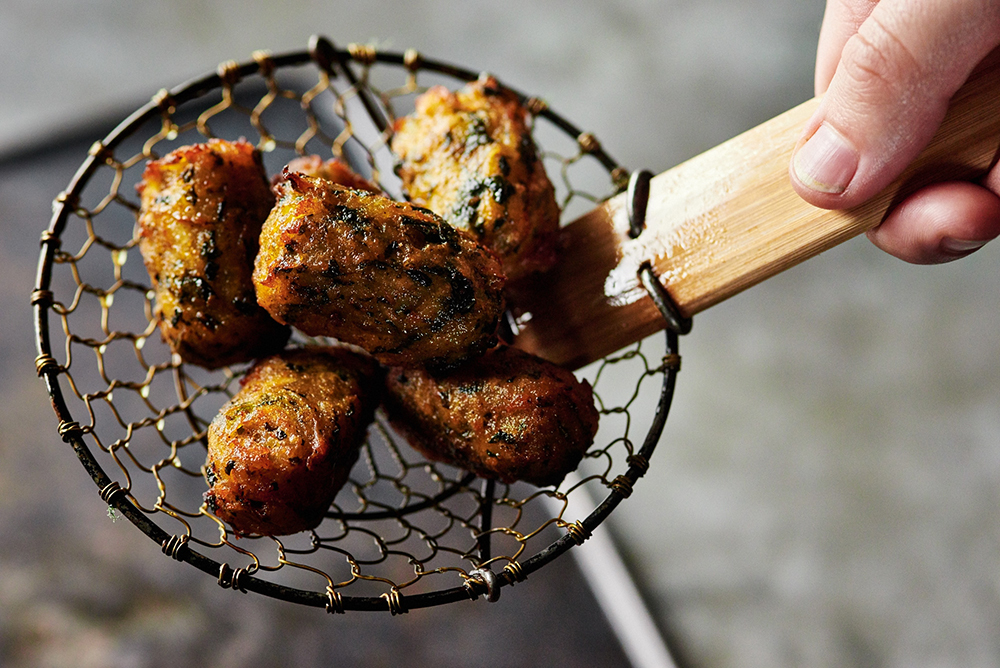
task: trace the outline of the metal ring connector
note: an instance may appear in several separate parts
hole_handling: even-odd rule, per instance
[[[405,614],[408,611],[405,606],[403,599],[403,597],[397,589],[393,588],[390,592],[384,593],[379,597],[386,600],[391,615]]]
[[[668,370],[676,372],[680,371],[681,367],[681,356],[676,352],[663,356],[660,368],[662,370]]]
[[[597,139],[596,136],[588,132],[583,132],[577,138],[578,145],[584,153],[593,153],[601,149],[600,143]]]
[[[620,192],[626,188],[630,179],[630,172],[625,168],[620,166],[613,169],[611,173],[611,179],[616,189],[616,192]]]
[[[353,60],[364,66],[371,66],[377,61],[377,54],[375,48],[369,45],[365,45],[356,43],[352,43],[348,45],[348,51]]]
[[[414,49],[409,49],[405,51],[403,61],[406,68],[412,72],[421,68],[423,58],[420,52]]]
[[[50,290],[34,290],[31,294],[31,305],[33,306],[41,304],[48,306],[54,301],[54,293]]]
[[[116,481],[112,481],[103,487],[100,491],[100,498],[108,505],[112,505],[115,496],[121,493],[124,491]]]
[[[241,581],[243,576],[248,572],[246,568],[233,569],[225,562],[221,564],[219,571],[218,584],[224,588],[230,588],[247,594],[247,592]]]
[[[70,193],[63,191],[56,196],[53,203],[53,209],[55,210],[61,205],[71,210],[76,210],[79,205],[79,196],[76,192]],[[47,239],[44,232],[42,238],[42,243],[46,243]],[[51,232],[49,232],[50,236],[49,238],[52,238]],[[61,245],[61,240],[58,244]]]
[[[626,462],[630,467],[634,467],[639,471],[640,475],[644,475],[648,471],[649,463],[647,458],[639,454],[632,454],[627,458]]]
[[[631,481],[624,475],[619,475],[609,485],[611,489],[619,493],[623,498],[627,498],[633,493],[633,486]]]
[[[220,566],[218,578],[217,580],[218,584],[224,588],[228,588],[232,582],[230,570],[232,570],[227,563],[223,562]]]
[[[163,553],[178,561],[182,561],[182,551],[188,543],[189,535],[172,535],[161,543],[161,548]]]
[[[108,163],[109,158],[113,155],[112,151],[100,141],[95,141],[88,150],[88,155],[92,156],[97,159]]]
[[[331,614],[345,614],[345,610],[343,604],[343,600],[341,594],[334,589],[331,585],[328,585],[326,589],[327,598],[326,611]]]
[[[271,52],[268,50],[257,50],[252,53],[252,58],[258,65],[260,74],[265,78],[269,77],[273,74],[275,67]]]
[[[80,437],[85,432],[78,422],[70,420],[66,420],[61,422],[60,422],[57,429],[64,442],[69,442],[74,437]]]
[[[510,561],[502,570],[508,575],[511,586],[519,582],[523,582],[527,576],[524,572],[523,568],[519,562],[515,561]]]
[[[485,589],[488,602],[496,602],[500,597],[501,591],[501,587],[498,576],[491,570],[487,568],[479,568],[470,572],[469,577],[466,581],[465,586],[469,592],[472,599],[475,600],[481,592],[476,589]]]
[[[41,376],[51,372],[59,372],[61,368],[55,358],[47,354],[43,354],[36,357],[35,361],[36,371],[38,376]]]
[[[40,237],[40,245],[51,244],[58,248],[61,244],[61,238],[55,234],[50,230],[44,230]],[[64,192],[55,198],[57,202],[62,203],[67,201],[70,197]]]
[[[151,99],[163,113],[170,113],[172,109],[176,107],[176,102],[170,92],[167,88],[161,88]]]
[[[578,520],[573,523],[566,526],[567,531],[577,545],[582,545],[591,535],[589,531],[585,528],[579,520]]]
[[[525,107],[532,116],[537,116],[544,112],[548,107],[548,103],[543,99],[536,97],[529,97],[525,103]]]
[[[236,84],[240,80],[239,71],[239,64],[232,60],[230,60],[219,64],[217,71],[219,77],[224,86],[230,87]]]

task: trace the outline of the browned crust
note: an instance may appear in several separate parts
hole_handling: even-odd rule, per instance
[[[449,373],[435,373],[424,370],[395,368],[387,371],[385,405],[387,414],[394,427],[405,434],[412,445],[428,458],[448,463],[485,477],[507,482],[521,480],[540,486],[558,484],[568,472],[576,468],[596,434],[599,418],[589,383],[577,380],[571,372],[515,348],[501,346]]]
[[[231,142],[213,139],[205,143],[183,147],[147,164],[140,185],[139,246],[155,292],[155,311],[164,340],[184,361],[211,368],[247,361],[283,348],[290,330],[277,323],[257,305],[251,278],[260,229],[274,203],[258,152],[246,141]]]
[[[404,191],[411,200],[438,213],[451,225],[470,232],[499,255],[508,278],[513,281],[527,274],[548,269],[555,263],[560,212],[554,192],[532,138],[526,111],[514,94],[500,86],[493,77],[484,77],[453,93],[442,86],[434,86],[417,99],[414,113],[397,121],[391,147],[399,159],[397,172],[401,179]]]
[[[370,357],[346,349],[315,347],[284,352],[258,362],[242,380],[242,388],[221,410],[209,427],[206,475],[210,488],[204,496],[208,509],[230,525],[237,534],[285,535],[313,528],[320,523],[353,466],[378,401],[380,380],[379,368]]]
[[[386,365],[452,364],[483,352],[494,343],[502,307],[504,278],[499,262],[489,250],[446,224],[430,211],[363,191],[341,187],[324,180],[292,173],[279,186],[280,198],[264,226],[253,278],[259,303],[278,321],[291,325],[310,335],[331,337],[362,347]]]

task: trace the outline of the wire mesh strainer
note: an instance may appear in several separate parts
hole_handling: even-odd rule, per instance
[[[311,153],[342,157],[394,196],[401,197],[388,145],[393,119],[412,110],[414,97],[432,84],[472,81],[478,73],[422,58],[417,52],[389,53],[354,44],[340,51],[323,38],[314,38],[308,50],[278,56],[258,51],[247,63],[224,62],[216,73],[160,93],[93,148],[68,187],[56,199],[51,224],[44,233],[33,304],[36,318],[37,372],[47,385],[62,439],[76,452],[114,518],[119,512],[159,545],[165,554],[217,577],[219,585],[339,612],[362,609],[399,612],[487,595],[488,600],[584,540],[623,501],[646,470],[668,412],[679,362],[676,333],[685,329],[656,279],[640,274],[650,296],[668,323],[664,346],[642,342],[580,370],[594,386],[602,426],[577,475],[553,489],[495,483],[420,457],[377,416],[350,477],[319,528],[291,536],[238,538],[202,505],[207,424],[237,389],[244,366],[209,371],[182,363],[158,337],[152,291],[133,236],[139,202],[133,191],[146,162],[181,146],[214,137],[245,137],[261,149],[269,173],[275,173],[294,156]],[[607,155],[592,135],[581,132],[538,99],[518,94],[532,116],[534,133],[567,220],[630,184],[641,203],[645,178],[632,178]],[[583,486],[603,501],[588,517],[567,517],[568,497]],[[516,337],[517,324],[512,317],[509,335]],[[641,206],[633,218],[640,225]]]

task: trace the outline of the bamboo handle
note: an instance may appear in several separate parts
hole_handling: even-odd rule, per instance
[[[789,159],[802,127],[815,109],[819,99],[813,99],[652,179],[650,186],[646,228],[637,239],[630,239],[624,194],[617,196],[563,228],[563,259],[554,270],[511,289],[511,309],[520,326],[516,345],[574,369],[606,356],[663,328],[663,321],[636,276],[640,265],[647,260],[684,315],[690,316],[880,223],[889,207],[925,184],[945,180],[974,180],[982,177],[997,160],[1000,146],[1000,62],[980,69],[953,98],[947,117],[930,144],[902,176],[866,204],[847,211],[831,211],[810,206],[793,191],[788,174]]]

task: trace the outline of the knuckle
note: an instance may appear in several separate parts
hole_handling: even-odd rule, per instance
[[[845,75],[849,77],[857,84],[865,88],[875,87],[892,92],[900,92],[908,86],[908,82],[920,77],[923,70],[922,66],[905,43],[891,27],[873,15],[846,43],[841,57]]]

